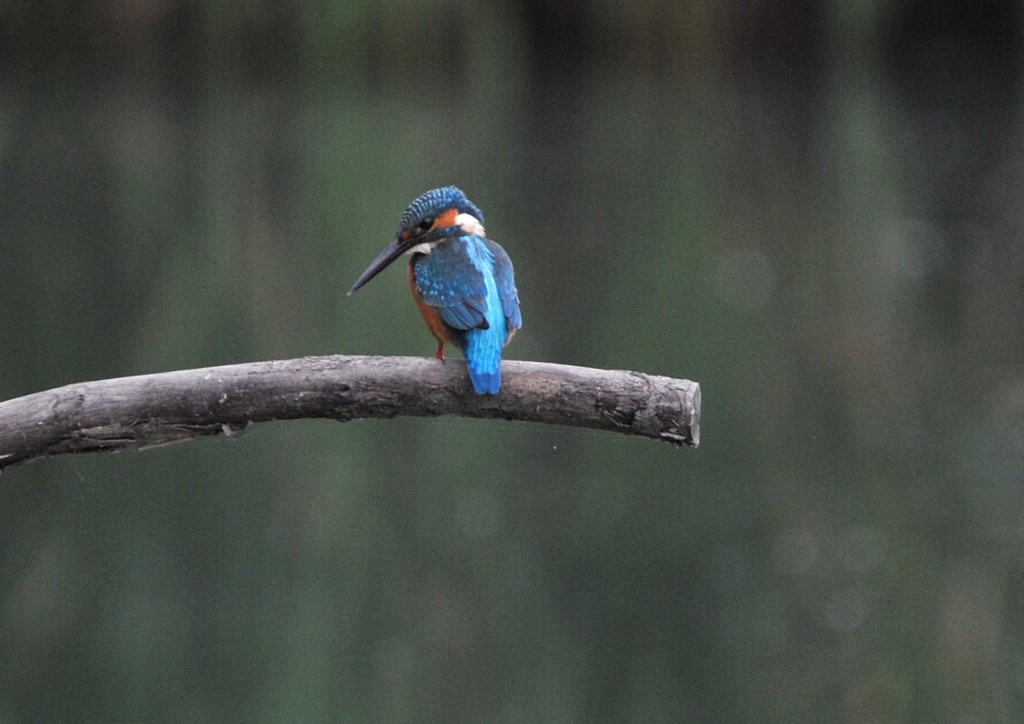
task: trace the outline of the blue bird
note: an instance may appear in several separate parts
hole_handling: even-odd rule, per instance
[[[413,296],[430,331],[438,342],[436,357],[443,361],[445,343],[457,346],[464,353],[471,382],[476,394],[497,394],[501,384],[501,352],[522,323],[512,261],[502,247],[485,236],[482,212],[456,187],[448,186],[427,191],[411,203],[401,218],[396,236],[360,276],[348,293],[354,293],[404,253],[411,254],[408,275]]]

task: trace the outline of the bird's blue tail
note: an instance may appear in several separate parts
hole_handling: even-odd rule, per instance
[[[489,274],[485,276],[487,291],[487,309],[486,316],[489,327],[485,329],[472,329],[467,331],[464,353],[471,382],[477,394],[498,394],[501,383],[501,354],[508,335],[507,323],[494,278]]]
[[[486,328],[475,327],[466,330],[463,350],[472,384],[476,394],[498,394],[501,384],[501,354],[509,335],[509,325],[496,274],[494,250],[486,244],[492,244],[497,250],[501,251],[497,245],[474,237],[463,237],[467,240],[466,251],[472,264],[483,277],[485,296],[483,314],[487,324]],[[512,319],[519,319],[517,300]],[[515,297],[514,286],[510,295]]]
[[[476,394],[498,394],[501,383],[501,353],[507,334],[505,321],[502,315],[499,321],[491,320],[491,327],[485,330],[479,329],[470,330],[466,336],[465,354],[469,375]]]

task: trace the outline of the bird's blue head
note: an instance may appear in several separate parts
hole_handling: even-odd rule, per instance
[[[430,190],[420,196],[411,203],[401,217],[397,235],[400,236],[412,230],[424,233],[438,227],[438,223],[446,212],[455,211],[455,215],[466,214],[472,217],[480,224],[484,222],[483,213],[465,195],[460,189],[454,186],[447,186]]]
[[[405,252],[429,253],[431,248],[445,239],[466,234],[484,235],[482,212],[456,186],[447,186],[430,190],[418,197],[409,205],[401,217],[396,237],[363,272],[350,290],[349,295],[364,285]]]

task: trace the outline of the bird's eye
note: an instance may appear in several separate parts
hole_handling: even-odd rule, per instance
[[[417,225],[417,227],[420,231],[425,232],[431,229],[435,222],[435,217],[429,216],[421,220]]]

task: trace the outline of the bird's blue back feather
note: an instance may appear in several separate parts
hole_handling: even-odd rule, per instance
[[[508,336],[508,330],[495,276],[495,261],[492,249],[481,238],[469,236],[461,239],[465,244],[465,249],[473,266],[480,271],[484,285],[485,315],[486,325],[467,330],[464,352],[470,377],[475,391],[479,394],[495,394],[499,391],[501,382],[501,353]]]
[[[443,321],[454,329],[464,332],[462,346],[473,387],[478,394],[497,394],[501,384],[501,353],[511,331],[522,325],[511,264],[506,253],[494,242],[477,236],[467,235],[437,246],[431,253],[418,260],[415,266],[417,288],[426,303],[438,309]]]

